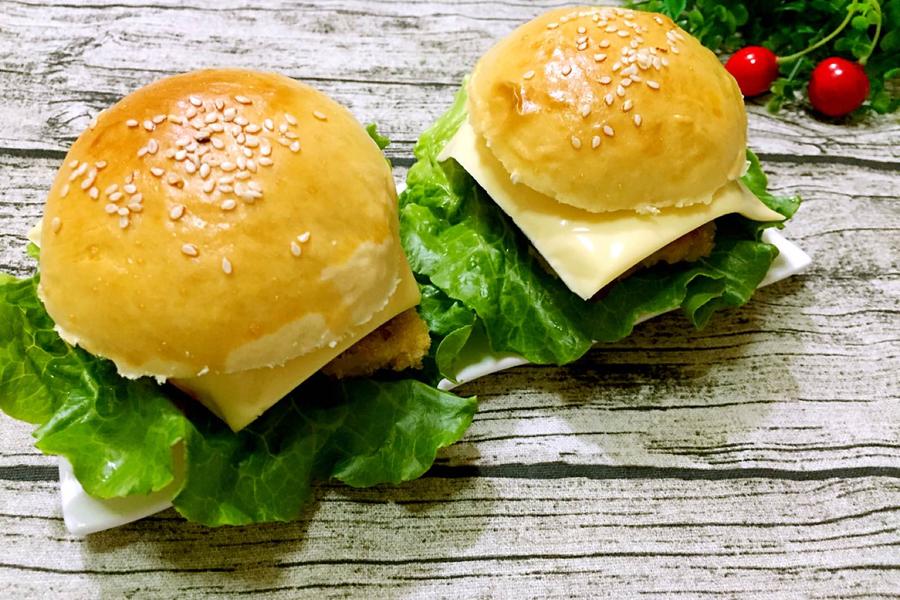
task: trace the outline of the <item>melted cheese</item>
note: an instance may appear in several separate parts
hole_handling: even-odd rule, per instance
[[[715,192],[708,204],[699,204],[686,207],[661,209],[658,214],[639,214],[629,211],[593,213],[559,202],[524,185],[513,183],[509,174],[466,121],[443,151],[439,159],[453,158],[466,170],[516,224],[569,288],[584,299],[588,299],[640,261],[685,234],[712,220],[729,213],[738,213],[757,221],[781,221],[783,217],[767,207],[738,181],[730,183]]]
[[[187,379],[169,380],[175,385],[202,403],[215,414],[221,418],[235,431],[242,429],[304,381],[349,347],[398,314],[418,304],[419,300],[418,287],[410,271],[406,268],[402,279],[387,305],[367,322],[354,328],[342,341],[332,348],[327,346],[292,360],[279,367],[257,369],[231,374],[209,374]]]

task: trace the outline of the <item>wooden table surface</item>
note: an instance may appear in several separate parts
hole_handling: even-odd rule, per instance
[[[481,396],[481,408],[463,441],[441,454],[438,465],[421,480],[401,487],[358,491],[327,485],[301,521],[290,524],[210,530],[190,524],[171,511],[120,529],[78,540],[66,532],[60,515],[55,460],[34,450],[27,426],[0,415],[0,597],[312,597],[357,595],[363,597],[870,598],[900,595],[900,126],[896,115],[841,125],[822,123],[803,111],[771,115],[752,105],[749,135],[779,193],[800,193],[806,201],[785,232],[814,257],[810,271],[761,291],[745,308],[722,314],[703,332],[693,331],[681,316],[666,316],[641,326],[627,341],[600,349],[567,368],[520,368],[475,382],[461,391]],[[139,86],[166,75],[207,66],[236,66],[276,70],[316,86],[350,107],[362,122],[377,122],[395,143],[388,149],[402,181],[418,134],[444,111],[461,79],[493,41],[557,2],[488,1],[345,0],[253,3],[234,0],[2,0],[0,18],[0,269],[25,276],[33,267],[24,257],[25,232],[40,216],[45,195],[68,147],[94,114]]]

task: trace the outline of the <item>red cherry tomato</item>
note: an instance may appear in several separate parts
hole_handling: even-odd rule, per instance
[[[738,83],[742,93],[746,97],[751,97],[767,92],[778,75],[778,67],[776,55],[769,49],[759,46],[748,46],[737,51],[730,57],[725,66]]]
[[[808,89],[808,96],[813,107],[819,112],[827,116],[836,117],[844,116],[859,108],[868,96],[870,89],[869,80],[862,66],[858,63],[836,57],[831,57],[820,62],[812,72]]]

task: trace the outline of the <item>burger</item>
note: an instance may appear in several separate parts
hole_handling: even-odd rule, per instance
[[[459,371],[458,354],[476,337],[494,353],[512,353],[534,363],[567,363],[583,355],[594,343],[621,340],[641,318],[682,307],[696,326],[703,326],[717,308],[742,305],[762,281],[779,251],[762,237],[764,229],[779,225],[797,209],[798,200],[770,195],[756,157],[747,151],[747,116],[738,85],[713,53],[663,15],[618,8],[575,7],[553,10],[519,27],[481,57],[452,107],[420,140],[400,205],[404,245],[424,290],[423,311],[430,326],[443,334],[436,351],[445,376]]]
[[[170,488],[172,502],[186,517],[213,525],[291,519],[299,512],[313,481],[335,477],[359,486],[415,478],[429,467],[437,449],[461,436],[472,416],[475,401],[446,394],[406,375],[420,367],[430,344],[428,329],[415,310],[420,293],[399,241],[396,192],[390,166],[375,141],[344,107],[314,89],[281,75],[240,70],[206,70],[170,77],[141,88],[100,114],[71,147],[48,195],[41,227],[33,235],[40,274],[25,280],[0,278],[0,344],[5,350],[0,368],[0,406],[11,416],[38,424],[38,448],[67,458],[85,491],[98,498],[140,496]]]

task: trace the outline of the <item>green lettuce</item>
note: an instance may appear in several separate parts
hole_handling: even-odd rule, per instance
[[[461,398],[412,379],[334,381],[320,375],[308,381],[241,432],[235,433],[199,405],[178,395],[178,391],[148,379],[130,380],[119,377],[113,364],[62,341],[37,295],[38,277],[19,279],[0,274],[0,409],[13,417],[36,425],[36,446],[46,453],[64,456],[73,464],[75,475],[88,493],[101,499],[148,493],[165,487],[175,479],[174,452],[184,451],[186,476],[173,505],[186,518],[211,526],[294,520],[312,496],[315,482],[336,479],[356,488],[407,481],[421,476],[434,461],[437,450],[459,440],[471,422],[476,408],[475,398]]]
[[[493,351],[517,353],[534,364],[566,364],[579,358],[596,342],[613,342],[629,335],[638,319],[681,307],[695,327],[703,327],[717,309],[744,305],[764,277],[777,254],[777,248],[760,240],[763,229],[780,223],[757,223],[738,216],[719,218],[713,254],[694,263],[664,264],[637,272],[609,286],[599,298],[585,303],[545,267],[523,234],[455,160],[438,161],[439,154],[465,119],[465,90],[461,88],[451,108],[420,138],[414,150],[417,161],[408,172],[406,189],[401,195],[401,238],[423,293],[422,313],[435,337],[433,358],[437,370],[446,377],[457,371],[454,359],[473,333],[483,331]],[[797,209],[800,199],[775,197],[766,190],[767,181],[755,156],[748,152],[750,167],[743,181],[765,203],[788,219]]]

